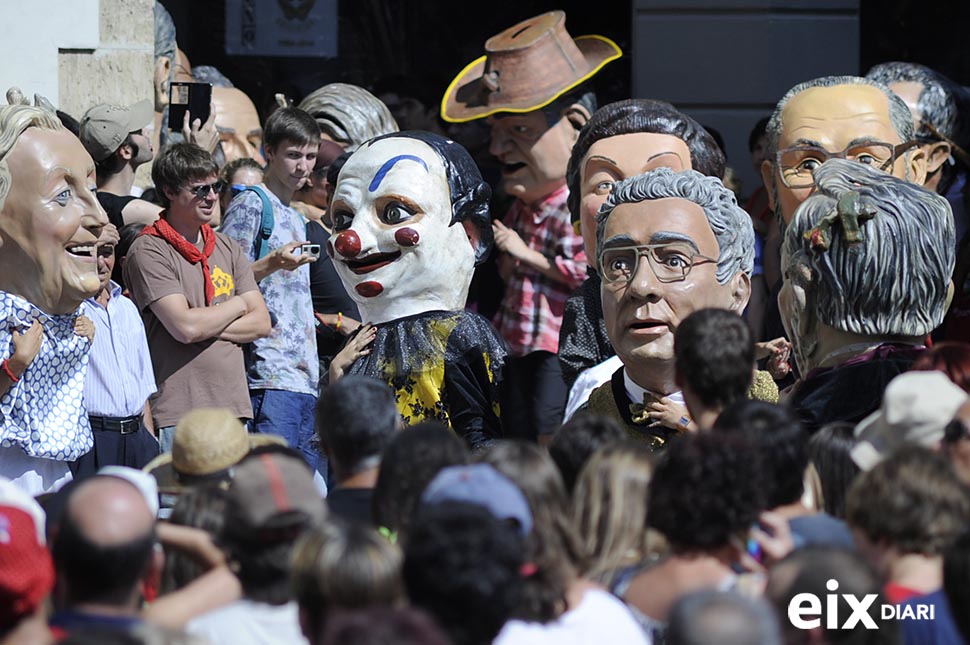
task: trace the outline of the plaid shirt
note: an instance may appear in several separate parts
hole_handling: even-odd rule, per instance
[[[565,283],[554,280],[520,262],[507,284],[503,300],[494,322],[500,333],[506,341],[512,356],[520,357],[536,351],[557,353],[560,329],[566,300],[585,279],[587,266],[582,237],[573,230],[566,202],[569,188],[564,186],[543,200],[536,210],[517,199],[503,220],[506,225],[517,232],[529,248],[539,252],[549,259],[566,279]]]

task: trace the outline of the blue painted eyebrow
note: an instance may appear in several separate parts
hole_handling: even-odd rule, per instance
[[[409,160],[414,161],[422,165],[427,173],[429,168],[424,160],[414,155],[398,155],[386,161],[380,168],[374,176],[368,188],[369,192],[374,192],[380,185],[387,174],[397,162],[404,160]]]

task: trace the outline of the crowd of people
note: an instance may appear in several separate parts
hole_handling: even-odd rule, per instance
[[[440,111],[391,109],[364,87],[330,83],[297,102],[286,97],[262,120],[249,98],[215,68],[190,66],[163,5],[155,3],[155,102],[93,106],[76,119],[38,97],[33,107],[14,89],[0,108],[0,604],[0,643],[273,643],[434,645],[932,643],[970,643],[970,182],[970,91],[928,68],[910,63],[881,63],[865,75],[800,79],[750,133],[752,160],[765,183],[744,200],[735,193],[718,135],[661,99],[630,99],[599,106],[589,80],[623,53],[604,35],[571,37],[560,10],[530,18],[486,40],[484,56],[464,68],[441,94]],[[178,80],[212,84],[210,113],[170,124],[168,86]],[[468,134],[468,122],[487,125],[493,178]],[[137,186],[138,169],[148,163],[152,185]]]

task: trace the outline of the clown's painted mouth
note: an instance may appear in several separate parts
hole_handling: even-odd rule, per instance
[[[371,254],[362,258],[356,258],[344,261],[353,273],[360,275],[369,273],[385,266],[399,259],[401,255],[401,251],[397,251],[390,253],[381,253]]]

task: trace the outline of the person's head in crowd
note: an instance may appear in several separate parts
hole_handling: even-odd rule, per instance
[[[621,180],[660,167],[669,167],[675,171],[693,169],[705,175],[721,178],[724,172],[724,156],[717,144],[701,125],[666,102],[649,99],[629,99],[609,104],[595,111],[573,145],[567,168],[568,204],[573,223],[579,223],[588,259],[596,258],[596,215],[615,184]]]
[[[300,102],[298,107],[311,115],[318,124],[323,138],[332,141],[348,151],[354,151],[363,143],[375,137],[399,131],[399,127],[388,109],[378,98],[362,87],[343,83],[332,83],[317,89]]]
[[[809,458],[818,475],[821,487],[823,510],[831,516],[841,519],[845,518],[846,495],[853,481],[861,470],[851,458],[851,452],[857,443],[854,433],[854,425],[847,422],[834,422],[824,426],[812,434],[808,442]]]
[[[95,167],[90,155],[77,138],[62,126],[53,113],[41,108],[14,102],[0,107],[0,248],[0,290],[22,297],[46,313],[56,315],[74,313],[85,298],[95,296],[101,286],[92,254],[102,227],[108,223],[107,216],[95,197]],[[14,100],[13,92],[8,92],[8,100]],[[54,186],[58,192],[49,195]]]
[[[221,212],[226,212],[232,199],[247,188],[261,183],[264,175],[263,166],[257,161],[248,157],[242,157],[229,162],[221,170],[220,179],[223,183],[220,195],[220,202]]]
[[[868,470],[900,446],[918,445],[937,451],[946,437],[948,427],[961,408],[970,400],[970,396],[939,372],[906,372],[894,378],[885,389],[881,407],[858,423],[854,431],[858,442],[850,453],[853,460],[863,470]]]
[[[951,611],[954,622],[965,642],[970,642],[970,614],[962,609],[970,605],[970,532],[964,531],[954,542],[944,555],[943,578],[943,587],[950,607],[955,609]]]
[[[327,180],[329,169],[333,162],[345,152],[337,143],[324,139],[320,143],[313,169],[305,183],[296,193],[295,199],[305,203],[320,211],[326,212],[335,183],[331,185]]]
[[[98,266],[98,273],[101,291],[108,289],[116,266],[117,252],[116,254],[117,244],[120,238],[118,231],[115,226],[110,224],[101,230],[95,250]]]
[[[197,486],[218,486],[227,488],[233,477],[237,466],[254,447],[283,444],[283,440],[273,435],[247,432],[245,427],[228,408],[198,408],[184,414],[175,427],[172,450],[157,457],[145,466],[144,470],[154,476],[162,492],[179,494],[185,490]]]
[[[681,387],[687,407],[698,426],[705,429],[711,427],[722,410],[739,401],[745,400],[752,383],[755,366],[754,344],[748,324],[735,312],[722,309],[703,309],[693,312],[680,322],[674,334],[674,352],[677,384]]]
[[[333,224],[333,239],[326,244],[335,268],[348,294],[356,301],[363,319],[377,324],[431,311],[456,311],[464,308],[475,267],[486,259],[494,241],[489,209],[490,189],[467,150],[455,141],[431,133],[415,131],[382,135],[360,146],[341,168],[328,215]]]
[[[944,195],[954,180],[955,168],[950,161],[957,150],[964,155],[963,163],[968,163],[965,154],[954,141],[958,126],[959,110],[954,83],[938,72],[920,64],[894,61],[877,64],[867,72],[866,78],[884,84],[905,102],[911,113],[915,128],[915,135],[925,155],[927,168],[925,186]]]
[[[314,483],[311,471],[298,453],[284,447],[266,447],[255,450],[238,465],[228,494],[225,525],[219,540],[242,585],[244,598],[271,605],[282,605],[289,599],[289,579],[294,545],[303,532],[321,526],[326,516],[326,507]]]
[[[468,502],[449,502],[422,505],[417,514],[405,552],[403,574],[408,596],[412,604],[431,613],[456,645],[489,645],[522,601],[523,588],[524,540],[518,528],[493,515],[487,508]]]
[[[168,520],[173,525],[192,527],[204,530],[215,541],[221,533],[225,524],[225,512],[228,495],[226,489],[217,485],[195,487],[188,489],[179,496]],[[161,589],[162,593],[168,593],[184,587],[207,571],[196,559],[178,549],[166,550]]]
[[[80,120],[79,138],[96,163],[97,185],[102,188],[118,176],[122,185],[130,190],[136,168],[151,161],[154,155],[149,129],[154,119],[151,102],[145,100],[127,107],[108,104],[98,104],[87,110]]]
[[[421,495],[425,488],[444,467],[465,464],[468,460],[468,448],[449,428],[438,422],[424,422],[396,434],[384,450],[373,500],[374,515],[376,524],[404,539]]]
[[[448,87],[441,103],[441,117],[452,124],[486,118],[491,131],[489,151],[502,165],[503,191],[527,204],[535,205],[564,186],[571,151],[582,129],[596,110],[596,98],[587,81],[606,64],[622,56],[621,48],[603,36],[573,39],[565,28],[566,16],[562,11],[552,11],[525,20],[489,38],[485,45],[486,54],[463,69]]]
[[[319,126],[308,113],[298,108],[284,107],[273,112],[266,121],[263,132],[264,154],[267,163],[264,173],[264,183],[275,192],[286,193],[287,202],[294,191],[301,187],[313,168],[321,139]]]
[[[144,223],[132,223],[124,226],[119,229],[119,240],[115,246],[115,264],[111,279],[118,283],[124,290],[125,286],[123,278],[123,267],[126,257],[131,246],[134,241],[146,226]]]
[[[760,173],[762,164],[767,158],[768,143],[767,138],[767,127],[771,116],[767,116],[758,120],[749,132],[748,143],[748,149],[751,156],[751,160],[755,171]]]
[[[947,457],[956,474],[966,485],[970,486],[970,400],[960,405],[952,419],[945,427],[941,446],[943,454]]]
[[[36,501],[4,478],[0,478],[0,643],[19,643],[48,642],[49,636],[46,621],[45,603],[54,586],[55,578],[53,562],[46,543],[44,512]]]
[[[52,545],[52,553],[57,575],[58,604],[64,609],[83,610],[86,606],[110,608],[113,614],[134,615],[140,610],[143,590],[157,586],[161,570],[161,555],[153,550],[156,539],[154,526],[155,518],[141,491],[131,482],[115,476],[95,476],[78,484],[70,491]]]
[[[367,377],[350,375],[324,389],[318,401],[316,415],[318,433],[322,449],[328,457],[339,484],[364,471],[371,471],[376,479],[382,454],[403,424],[395,403],[393,390],[384,382]]]
[[[760,511],[765,508],[765,497],[756,450],[745,437],[706,433],[686,435],[671,443],[656,464],[647,501],[647,524],[665,536],[673,554],[684,557],[702,553],[713,554],[728,562],[734,562],[745,547],[749,530],[757,520]]]
[[[670,609],[668,629],[664,641],[667,645],[706,645],[712,643],[723,645],[783,645],[780,623],[771,606],[761,598],[750,598],[733,591],[703,590],[683,596]]]
[[[665,167],[617,183],[597,217],[598,270],[603,281],[601,291],[605,324],[611,342],[631,379],[639,386],[665,395],[675,391],[674,334],[681,321],[695,310],[712,307],[742,312],[748,301],[754,258],[754,234],[750,217],[737,205],[735,197],[718,179],[690,170],[677,173]]]
[[[792,344],[794,358],[801,374],[807,374],[833,352],[863,342],[872,344],[882,338],[919,344],[941,323],[949,302],[950,280],[954,265],[954,225],[949,204],[943,197],[863,163],[833,158],[813,170],[815,192],[802,203],[789,223],[782,242],[781,265],[784,283],[778,299],[781,318]]]
[[[326,175],[326,184],[328,187],[328,198],[327,207],[328,211],[333,198],[333,190],[337,183],[340,171],[353,152],[345,151],[334,159],[327,168]],[[329,217],[326,219],[329,221]]]
[[[325,629],[330,614],[335,611],[363,609],[373,607],[395,607],[403,604],[404,592],[401,576],[402,555],[399,549],[369,527],[337,521],[330,521],[325,526],[306,532],[294,548],[291,578],[292,595],[298,604],[301,630],[310,642],[316,641]]]
[[[647,527],[647,502],[654,466],[650,452],[644,445],[629,440],[605,445],[597,450],[582,469],[575,487],[572,504],[572,523],[580,544],[583,576],[606,585],[617,570],[646,561],[659,545],[657,539]]]
[[[919,556],[920,569],[910,568],[907,585],[922,594],[930,593],[940,587],[933,583],[942,571],[942,556],[966,528],[970,515],[970,500],[963,485],[943,457],[923,447],[913,445],[903,447],[858,477],[851,487],[847,500],[846,518],[860,551],[878,571],[892,582],[900,575],[896,563],[910,556]]]
[[[762,464],[762,470],[765,507],[771,509],[797,504],[802,497],[805,471],[808,464],[807,435],[793,412],[788,407],[760,401],[742,400],[725,409],[714,425],[715,432],[743,434],[755,449]]]
[[[946,341],[935,344],[920,355],[913,363],[910,368],[911,371],[941,371],[955,384],[970,394],[970,344],[963,342]]]
[[[164,148],[152,166],[152,179],[157,189],[159,199],[166,210],[163,216],[173,227],[200,227],[204,224],[210,224],[217,215],[219,194],[218,167],[210,154],[199,146],[189,143],[177,143]]]
[[[828,614],[830,606],[825,600],[820,603],[820,618],[818,626],[808,629],[799,629],[788,619],[790,606],[797,602],[796,597],[800,594],[812,594],[821,600],[831,594],[835,600],[836,614],[840,619],[835,621],[840,628],[853,612],[853,606],[846,601],[846,597],[862,598],[871,594],[876,596],[873,607],[880,607],[885,601],[882,591],[882,580],[861,555],[848,550],[827,546],[808,546],[794,551],[770,569],[764,596],[773,606],[782,626],[785,643],[791,645],[834,643],[849,645],[895,645],[901,642],[896,621],[882,618],[881,612],[870,612],[871,619],[875,621],[878,629],[864,629],[844,630],[830,628]],[[834,594],[828,587],[832,579],[838,582],[838,593]]]
[[[772,208],[783,225],[790,223],[798,206],[814,191],[813,171],[827,159],[839,156],[861,164],[871,164],[879,171],[919,184],[924,183],[926,172],[926,156],[915,143],[912,117],[904,101],[883,84],[854,76],[827,76],[800,83],[787,92],[778,103],[767,126],[768,146],[766,158],[761,167],[762,177]]]
[[[548,448],[549,454],[558,468],[568,493],[572,494],[581,471],[592,455],[602,447],[622,441],[626,436],[624,430],[612,418],[581,411],[564,424],[556,431]]]
[[[350,612],[337,612],[327,623],[327,627],[320,639],[309,639],[312,645],[346,645],[350,643],[357,645],[454,645],[430,616],[418,609],[411,607],[406,608],[373,608]]]
[[[534,525],[525,542],[525,560],[530,563],[531,575],[526,577],[522,601],[513,616],[527,621],[548,622],[558,617],[562,611],[566,590],[575,581],[580,557],[579,543],[570,523],[567,493],[557,468],[548,454],[537,446],[523,441],[504,441],[493,445],[479,458],[510,479],[526,496]]]

